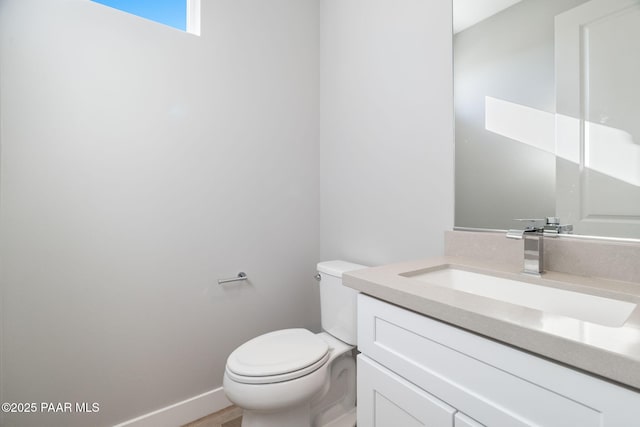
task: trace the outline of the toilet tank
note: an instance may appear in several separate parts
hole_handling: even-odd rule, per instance
[[[318,263],[317,269],[320,274],[320,291],[321,317],[322,329],[333,336],[346,343],[353,345],[357,344],[356,308],[358,291],[342,285],[342,274],[346,272],[366,268],[366,266],[337,260]]]

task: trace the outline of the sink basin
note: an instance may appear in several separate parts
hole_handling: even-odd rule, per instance
[[[450,266],[425,272],[412,272],[401,275],[433,285],[447,288],[545,312],[569,317],[584,321],[612,327],[622,326],[636,307],[634,303],[546,286],[458,269]]]

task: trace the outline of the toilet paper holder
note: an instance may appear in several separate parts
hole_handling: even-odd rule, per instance
[[[236,277],[227,279],[220,279],[218,280],[218,284],[223,284],[233,282],[244,281],[248,280],[247,274],[243,272],[239,272]]]

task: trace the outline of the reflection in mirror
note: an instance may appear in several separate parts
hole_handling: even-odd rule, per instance
[[[640,239],[640,82],[640,0],[454,0],[454,70],[456,130],[456,227],[505,229],[514,227],[513,218],[559,216],[563,223],[573,223],[578,234]]]

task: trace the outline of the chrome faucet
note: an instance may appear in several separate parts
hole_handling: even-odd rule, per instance
[[[544,271],[544,241],[543,237],[555,237],[559,234],[567,234],[573,232],[573,226],[569,224],[565,225],[560,225],[560,220],[556,217],[548,217],[545,219],[517,219],[515,220],[529,223],[522,229],[509,229],[505,237],[513,239],[524,239],[524,264],[523,273],[533,275],[539,277]]]

